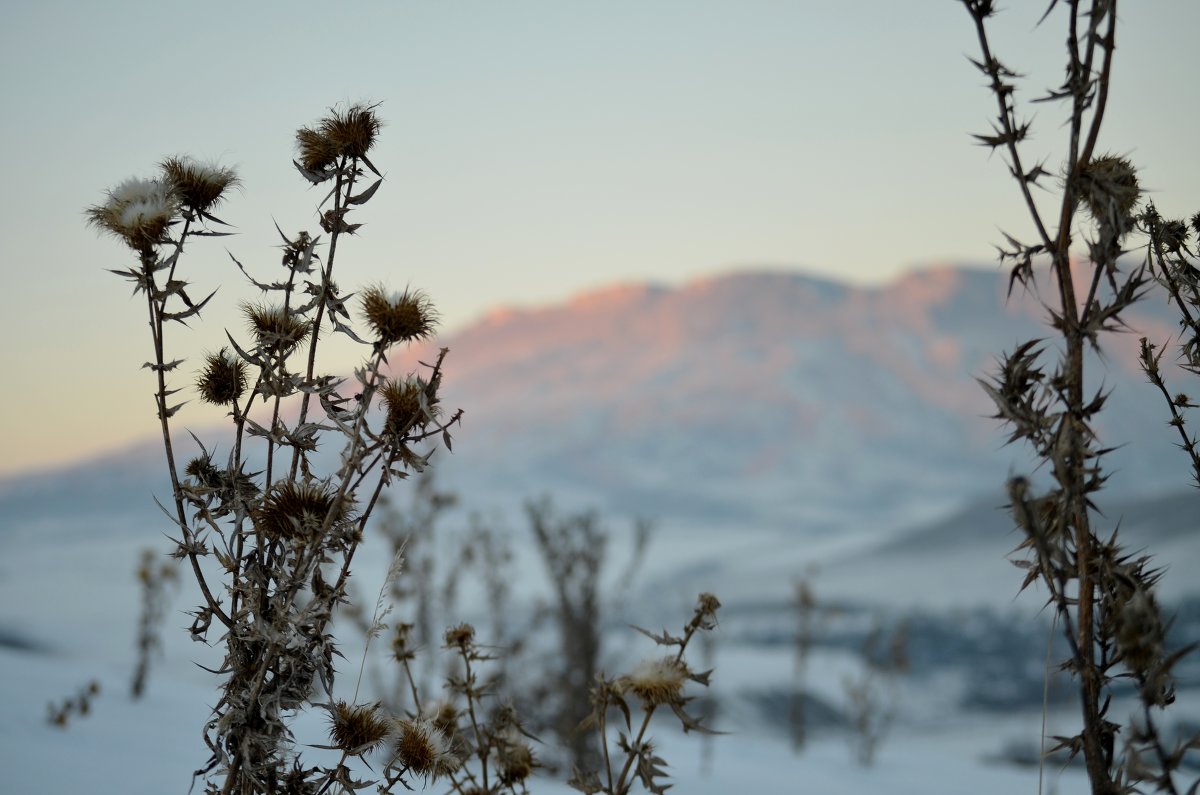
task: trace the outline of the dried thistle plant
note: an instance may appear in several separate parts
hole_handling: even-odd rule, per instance
[[[197,318],[214,294],[193,301],[181,262],[191,238],[230,234],[213,212],[238,182],[233,170],[176,156],[163,161],[155,178],[124,181],[86,213],[89,223],[130,247],[137,264],[119,272],[145,299],[151,334],[156,408],[173,492],[165,511],[176,528],[174,556],[188,561],[203,600],[193,613],[192,638],[221,646],[225,659],[217,671],[221,692],[202,734],[211,756],[200,771],[209,793],[307,792],[362,788],[351,765],[395,733],[393,721],[374,706],[333,698],[337,644],[328,629],[337,606],[346,599],[351,566],[369,519],[386,485],[424,468],[437,441],[450,445],[449,431],[462,414],[443,415],[438,399],[445,349],[423,375],[394,380],[384,374],[391,347],[430,336],[438,318],[429,299],[411,290],[396,295],[374,286],[360,300],[362,337],[354,328],[352,296],[338,289],[332,277],[342,240],[362,228],[354,214],[369,202],[384,181],[369,156],[382,126],[374,106],[352,104],[297,132],[297,169],[306,180],[327,190],[318,208],[327,242],[306,232],[282,237],[281,276],[259,282],[235,258],[234,262],[264,298],[243,305],[246,334],[226,333],[230,346],[205,356],[195,386],[202,401],[228,407],[230,434],[223,459],[196,438],[200,453],[180,466],[171,426],[183,403],[171,399],[181,389],[170,384],[184,360],[168,357],[167,328]],[[294,714],[323,700],[331,719],[330,738],[342,758],[333,766],[306,766],[301,760],[289,725]],[[318,350],[327,333],[341,333],[369,349],[363,363],[348,381],[318,369]],[[331,437],[341,441],[340,463],[331,471],[318,474],[314,451]],[[385,792],[400,780],[378,779]],[[252,445],[263,468],[251,468]]]
[[[1104,795],[1137,791],[1145,783],[1157,791],[1177,793],[1175,781],[1189,742],[1165,749],[1154,726],[1154,711],[1170,702],[1172,668],[1182,653],[1167,654],[1159,631],[1164,623],[1153,596],[1157,575],[1144,558],[1136,558],[1122,550],[1115,531],[1105,540],[1098,531],[1094,497],[1108,479],[1102,463],[1106,451],[1094,427],[1107,395],[1085,390],[1086,352],[1101,349],[1103,334],[1123,329],[1122,313],[1145,293],[1155,263],[1163,274],[1168,266],[1160,254],[1182,240],[1177,223],[1168,231],[1151,212],[1137,215],[1140,190],[1136,170],[1126,158],[1097,151],[1111,80],[1118,17],[1116,0],[1052,0],[1042,23],[1057,9],[1065,15],[1067,56],[1064,81],[1036,101],[1061,103],[1068,109],[1066,154],[1053,215],[1043,213],[1034,201],[1033,188],[1050,190],[1044,161],[1031,166],[1025,155],[1032,123],[1018,115],[1017,72],[994,55],[987,28],[996,11],[994,0],[962,0],[975,25],[981,58],[972,61],[987,80],[999,111],[990,133],[974,136],[979,143],[1003,154],[1030,213],[1037,237],[1029,244],[1008,235],[999,259],[1011,266],[1010,292],[1015,283],[1037,292],[1039,281],[1034,265],[1047,262],[1052,297],[1042,299],[1058,344],[1029,340],[1001,359],[999,371],[983,385],[1010,431],[1010,440],[1027,442],[1052,477],[1052,486],[1039,492],[1025,476],[1012,477],[1008,484],[1011,511],[1030,559],[1014,561],[1028,572],[1022,588],[1039,581],[1046,589],[1072,653],[1063,666],[1078,680],[1082,726],[1077,735],[1057,738],[1057,747],[1083,756],[1093,792]],[[1115,681],[1126,677],[1136,680],[1143,708],[1139,729],[1131,729],[1137,748],[1120,756],[1117,738],[1123,727],[1111,717]],[[1140,223],[1151,230],[1151,263],[1127,270],[1120,260],[1128,237]],[[1073,245],[1078,236],[1086,243],[1087,259],[1078,270],[1072,267]],[[1141,360],[1153,382],[1159,359],[1145,343]],[[1169,398],[1173,417],[1191,401]],[[1149,756],[1158,763],[1151,771],[1144,762]]]
[[[692,639],[699,632],[710,632],[717,627],[716,613],[721,604],[713,594],[701,593],[692,617],[685,626],[682,635],[658,634],[634,627],[659,645],[676,651],[665,655],[646,658],[629,673],[613,678],[598,673],[592,692],[592,711],[580,728],[595,731],[600,747],[601,763],[599,769],[585,768],[575,770],[567,784],[586,794],[625,795],[637,781],[649,793],[664,793],[671,786],[666,780],[666,761],[658,755],[654,742],[647,733],[654,715],[662,706],[670,709],[679,721],[684,732],[716,733],[687,711],[687,705],[695,698],[684,693],[688,681],[708,687],[711,671],[694,672],[687,663],[685,654]],[[621,728],[615,728],[617,737],[614,744],[610,736],[610,718],[614,713],[619,716]],[[640,709],[641,719],[635,730],[634,708]]]
[[[91,713],[91,701],[100,694],[100,682],[93,680],[78,690],[75,696],[64,699],[61,703],[51,703],[47,705],[47,721],[50,725],[63,729],[68,727],[72,716],[85,717]]]
[[[131,695],[135,700],[143,695],[149,674],[152,658],[162,649],[161,626],[166,613],[168,593],[178,580],[177,566],[174,561],[161,561],[153,549],[145,549],[142,554],[137,571],[137,577],[141,590],[142,611],[139,620],[137,643],[137,661],[131,684]]]
[[[861,651],[862,666],[858,674],[843,679],[843,687],[849,703],[849,715],[852,732],[850,736],[852,755],[859,766],[868,767],[872,765],[880,744],[895,720],[899,706],[897,678],[909,668],[907,652],[908,627],[902,622],[886,634],[881,624],[876,624],[866,637]]]

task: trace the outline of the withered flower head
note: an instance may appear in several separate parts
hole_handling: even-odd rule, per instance
[[[1081,198],[1092,216],[1098,223],[1107,224],[1126,219],[1130,216],[1140,195],[1140,190],[1136,171],[1128,159],[1113,154],[1091,159],[1080,171],[1078,183]]]
[[[447,629],[444,635],[445,648],[456,648],[465,650],[469,648],[473,643],[475,632],[473,626],[467,623],[462,623],[460,625]]]
[[[226,189],[240,184],[235,172],[232,168],[219,166],[213,163],[202,163],[187,157],[172,157],[164,160],[161,164],[164,181],[172,187],[183,206],[201,212],[206,212],[220,202]]]
[[[221,483],[220,473],[212,463],[210,456],[201,455],[192,459],[185,467],[185,474],[192,478],[199,484],[208,488],[217,488]]]
[[[328,139],[339,154],[349,157],[360,158],[365,157],[373,145],[382,125],[374,111],[377,106],[371,105],[354,104],[344,111],[332,110],[330,115],[319,122],[319,130]]]
[[[336,161],[338,154],[332,142],[320,131],[305,127],[298,130],[296,134],[296,141],[299,152],[299,161],[302,166],[310,171],[321,172],[333,165]]]
[[[228,405],[234,403],[245,391],[247,378],[245,362],[230,353],[225,347],[216,353],[207,355],[205,359],[205,367],[197,381],[197,386],[202,401],[216,405]]]
[[[404,379],[388,379],[380,391],[386,417],[384,425],[385,432],[400,437],[415,426],[424,426],[430,418],[429,414],[436,413],[437,395],[431,393],[426,383],[418,377],[411,376]]]
[[[495,766],[500,775],[501,782],[507,787],[523,783],[532,773],[537,764],[530,746],[515,729],[511,729],[501,735],[500,740],[494,748]]]
[[[379,704],[349,706],[344,700],[326,707],[330,713],[330,737],[333,744],[346,753],[354,755],[362,755],[378,747],[388,735],[390,727],[388,721],[379,715]]]
[[[364,291],[361,298],[363,314],[382,345],[425,339],[431,335],[437,322],[437,317],[431,302],[422,292],[406,290],[398,294],[386,292],[381,286],[371,286]]]
[[[127,180],[108,192],[108,199],[102,204],[91,207],[85,211],[90,224],[121,239],[134,249],[143,253],[162,242],[167,230],[178,211],[178,199],[169,184],[155,179],[134,179]]]
[[[304,127],[297,131],[296,136],[300,164],[309,171],[322,172],[334,165],[339,157],[364,158],[373,145],[382,125],[374,111],[376,106],[355,104],[343,111],[332,109],[330,115],[320,120],[315,128]]]
[[[623,690],[631,690],[648,706],[677,703],[681,700],[683,687],[690,674],[686,665],[673,657],[642,660],[632,673],[619,680]]]
[[[458,731],[459,710],[449,701],[438,701],[431,707],[427,708],[422,716],[429,721],[448,738],[452,738]]]
[[[458,768],[459,760],[451,751],[449,739],[430,720],[422,718],[400,720],[396,728],[395,755],[397,759],[406,770],[435,779],[441,775],[452,772]]]
[[[302,483],[287,480],[276,483],[268,492],[254,515],[255,526],[272,539],[288,538],[302,541],[312,538],[319,530],[337,501],[337,492],[331,487],[316,483]],[[332,517],[334,525],[346,518],[349,512],[346,505],[340,505]]]
[[[1133,671],[1145,674],[1163,659],[1163,626],[1160,612],[1152,594],[1144,588],[1138,587],[1121,600],[1116,611],[1116,644],[1126,665]]]
[[[309,323],[298,319],[280,307],[249,303],[244,303],[241,308],[247,319],[249,328],[254,333],[260,347],[286,355],[307,338],[311,328]]]

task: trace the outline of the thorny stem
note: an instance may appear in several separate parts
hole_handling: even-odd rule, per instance
[[[1078,593],[1075,606],[1078,614],[1077,632],[1066,626],[1080,677],[1084,751],[1090,780],[1101,792],[1112,788],[1111,751],[1105,750],[1103,710],[1100,704],[1101,678],[1095,664],[1094,611],[1096,584],[1093,568],[1093,539],[1087,510],[1085,465],[1087,454],[1083,385],[1085,339],[1070,262],[1071,224],[1076,208],[1076,183],[1081,167],[1090,160],[1103,119],[1115,41],[1116,0],[1092,3],[1087,30],[1086,56],[1080,58],[1078,26],[1080,0],[1069,1],[1068,72],[1073,105],[1070,123],[1069,172],[1064,188],[1057,233],[1052,242],[1036,206],[1019,157],[1017,129],[1010,100],[1011,87],[1003,83],[1000,64],[992,57],[984,22],[986,14],[967,0],[975,25],[984,60],[1000,110],[1000,123],[1014,174],[1045,249],[1050,254],[1061,306],[1061,331],[1064,339],[1062,399],[1067,409],[1060,421],[1059,433],[1063,435],[1063,453],[1056,453],[1054,475],[1063,490],[1064,509],[1074,536]],[[1104,12],[1110,15],[1107,33],[1102,44],[1104,55],[1096,105],[1082,152],[1079,145],[1091,88],[1097,83],[1092,72],[1097,27]],[[1065,581],[1059,581],[1059,609],[1068,620]]]
[[[164,341],[164,323],[162,315],[167,297],[156,298],[157,284],[153,273],[158,260],[148,251],[142,255],[142,266],[146,281],[147,304],[155,357],[154,370],[157,381],[156,403],[176,512],[176,518],[186,543],[189,532],[181,487],[176,466],[168,414]],[[210,610],[227,628],[233,624],[211,592],[198,561],[198,556],[189,543],[187,553],[195,577]],[[176,246],[175,259],[179,256],[190,225],[190,219],[185,224]]]
[[[475,740],[476,750],[480,760],[483,791],[489,791],[487,759],[488,748],[484,740],[483,734],[479,727],[474,705],[474,676],[471,669],[470,655],[465,647],[460,647],[460,651],[465,667],[465,686],[468,711]]]
[[[658,704],[650,704],[645,707],[643,720],[635,739],[631,744],[633,751],[629,752],[617,780],[618,788],[617,792],[625,792],[629,785],[626,780],[643,740]],[[685,628],[685,633],[674,661],[679,664],[682,660],[688,644],[700,626],[698,612]],[[605,738],[601,737],[602,742],[606,746]]]
[[[311,383],[315,371],[316,355],[321,327],[331,284],[331,276],[335,261],[338,241],[341,236],[344,210],[343,199],[343,185],[346,200],[350,197],[358,171],[358,159],[343,157],[338,166],[333,195],[334,200],[333,221],[329,249],[322,275],[321,292],[312,329],[306,372],[306,381]],[[305,392],[302,398],[298,425],[302,425],[306,422],[311,398],[311,393]],[[297,475],[301,452],[298,448],[293,451],[290,476],[294,479]]]
[[[1158,365],[1161,354],[1154,354],[1151,345],[1144,336],[1140,341],[1141,347],[1140,353],[1143,369],[1148,379],[1162,394],[1172,417],[1168,424],[1175,427],[1181,438],[1180,446],[1189,456],[1193,464],[1194,477],[1200,482],[1200,455],[1197,451],[1195,441],[1186,431],[1184,419],[1176,400],[1169,392],[1161,376]]]

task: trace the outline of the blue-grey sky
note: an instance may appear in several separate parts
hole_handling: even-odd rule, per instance
[[[678,0],[407,2],[77,2],[13,0],[0,13],[0,151],[7,152],[0,209],[4,246],[0,322],[4,323],[1,474],[72,459],[153,432],[150,381],[138,368],[149,350],[142,307],[107,269],[128,264],[127,251],[83,226],[82,209],[126,176],[149,175],[163,155],[190,154],[234,165],[245,183],[220,212],[241,234],[191,249],[187,274],[200,286],[224,285],[202,327],[173,335],[182,356],[219,346],[222,327],[240,325],[233,308],[247,294],[223,248],[263,275],[277,266],[273,220],[287,230],[316,229],[313,205],[319,197],[291,169],[293,133],[339,102],[377,101],[386,124],[374,160],[388,179],[359,219],[368,222],[339,265],[342,281],[417,285],[431,293],[450,331],[497,305],[546,303],[613,281],[650,279],[670,283],[717,271],[766,265],[802,268],[857,283],[875,283],[935,261],[991,263],[999,227],[1023,235],[1029,226],[1002,160],[971,144],[967,132],[985,132],[995,104],[966,60],[977,48],[968,14],[952,1]],[[1114,84],[1102,148],[1131,156],[1166,213],[1183,215],[1200,210],[1200,158],[1196,157],[1199,3],[1189,0],[1123,3]],[[998,53],[1030,77],[1023,98],[1059,80],[1062,35],[1054,19],[1033,29],[1047,2],[1013,2],[996,24]],[[1029,156],[1061,162],[1062,111],[1040,104]],[[196,410],[184,422],[204,425],[219,414]]]

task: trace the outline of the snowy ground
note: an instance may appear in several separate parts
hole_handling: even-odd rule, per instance
[[[0,650],[0,671],[5,707],[0,718],[0,761],[5,771],[5,792],[36,794],[120,791],[128,795],[186,793],[194,769],[205,760],[198,735],[214,691],[191,676],[176,677],[175,671],[159,672],[142,702],[131,702],[127,695],[129,666],[97,662],[76,654],[49,654]],[[899,732],[885,743],[873,767],[865,769],[851,763],[846,744],[837,738],[818,739],[800,757],[792,754],[784,739],[746,730],[715,738],[711,743],[665,731],[658,735],[678,792],[711,795],[745,791],[768,793],[819,792],[828,795],[882,793],[1007,795],[1038,792],[1038,770],[990,763],[985,757],[998,751],[997,737],[1038,736],[1039,715],[988,723],[949,720],[943,728],[915,733]],[[58,701],[94,677],[102,687],[89,716],[73,720],[65,730],[48,725],[44,716],[47,702]],[[1059,795],[1087,792],[1086,782],[1077,770],[1046,772]],[[555,781],[538,781],[531,791],[550,795],[572,791]],[[308,715],[300,727],[322,737],[321,717]]]
[[[165,651],[153,673],[146,698],[134,703],[127,694],[132,667],[138,590],[132,574],[139,550],[148,544],[166,546],[146,530],[146,516],[136,512],[128,516],[88,517],[41,527],[27,524],[4,529],[7,552],[0,564],[0,633],[9,645],[0,647],[0,763],[5,771],[5,792],[24,793],[124,792],[129,794],[187,792],[193,770],[206,760],[199,734],[215,691],[210,676],[193,663],[199,659],[210,665],[215,661],[185,636],[187,598],[177,597],[167,622]],[[746,789],[757,792],[888,793],[1037,793],[1039,772],[987,762],[1008,739],[1036,740],[1041,717],[1035,715],[991,721],[948,714],[940,721],[936,699],[913,711],[920,726],[898,730],[884,744],[875,766],[867,770],[853,765],[844,737],[817,737],[803,756],[793,755],[784,738],[755,725],[753,714],[733,709],[720,720],[731,733],[707,743],[661,728],[658,737],[680,792],[701,795]],[[716,678],[725,694],[772,682],[784,687],[791,672],[789,656],[778,649],[764,650],[727,644],[717,647]],[[72,717],[65,729],[52,726],[46,721],[47,705],[72,696],[94,678],[102,687],[87,716]],[[323,714],[301,716],[298,733],[303,742],[325,742]],[[1059,794],[1087,791],[1077,772],[1052,772]],[[540,780],[532,791],[551,794],[568,791],[561,784]],[[823,667],[825,680],[837,682],[837,660]],[[372,577],[365,576],[362,589],[369,590]]]

